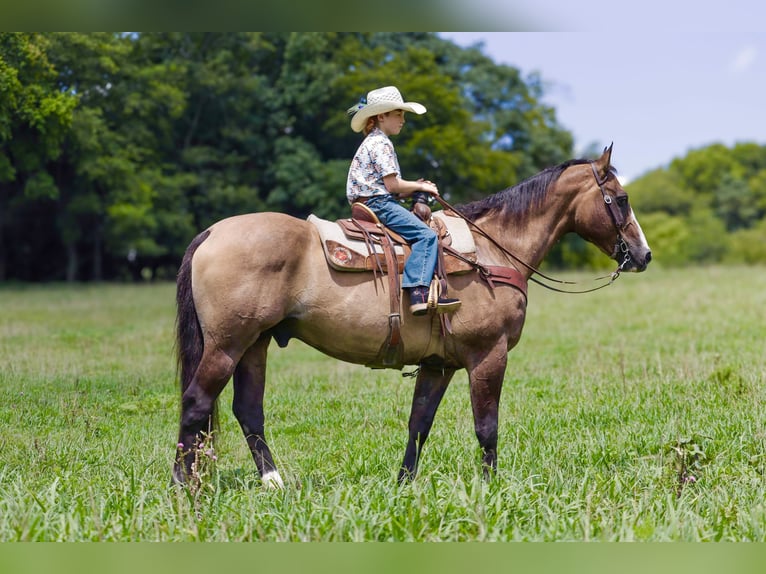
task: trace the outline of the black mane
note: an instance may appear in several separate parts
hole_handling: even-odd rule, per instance
[[[551,185],[560,177],[564,170],[574,165],[589,163],[592,160],[582,159],[572,159],[556,166],[549,167],[514,186],[505,189],[485,198],[460,206],[455,206],[463,215],[472,220],[489,212],[498,212],[520,218],[532,208],[542,204]]]

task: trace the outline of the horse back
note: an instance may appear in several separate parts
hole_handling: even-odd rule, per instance
[[[210,236],[195,254],[194,265],[201,269],[211,266],[221,269],[221,272],[230,277],[237,276],[236,269],[245,270],[254,266],[259,268],[265,266],[280,270],[294,266],[309,245],[318,242],[316,233],[306,221],[279,213],[254,213],[235,216],[221,220],[210,227]]]

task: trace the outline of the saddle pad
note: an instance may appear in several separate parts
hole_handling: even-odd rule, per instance
[[[475,243],[467,223],[461,218],[447,215],[442,211],[433,212],[433,217],[440,219],[445,225],[452,238],[451,247],[460,253],[467,254],[475,253]],[[324,220],[311,213],[306,220],[315,225],[324,244],[329,240],[358,252],[367,252],[367,247],[363,241],[348,239],[342,229],[334,221]],[[395,245],[397,255],[403,255],[404,251],[401,246]],[[384,253],[381,245],[374,245],[377,253]]]
[[[339,245],[358,253],[367,253],[368,248],[364,241],[348,239],[339,225],[333,221],[324,220],[311,213],[306,220],[315,225],[318,230],[323,243],[325,246],[329,240]],[[404,250],[400,245],[395,245],[395,254],[404,256]],[[384,254],[383,249],[381,245],[375,244],[374,247],[376,253]]]
[[[459,217],[446,215],[444,211],[437,211],[432,214],[434,218],[438,218],[444,223],[452,238],[451,247],[461,254],[474,254],[476,249],[473,236],[470,231],[469,227],[465,220]]]
[[[341,271],[372,271],[377,268],[388,269],[383,246],[377,243],[373,244],[374,256],[369,254],[369,246],[361,239],[349,238],[342,227],[335,221],[327,221],[312,214],[306,219],[317,228],[329,264],[335,269]],[[455,250],[463,254],[470,260],[475,260],[475,244],[465,221],[457,217],[440,214],[437,218],[449,234],[447,243]],[[446,274],[457,274],[469,272],[473,269],[471,265],[453,257],[447,257],[444,262]],[[404,247],[398,244],[393,244],[399,273],[403,272],[403,267],[410,250],[409,246]]]

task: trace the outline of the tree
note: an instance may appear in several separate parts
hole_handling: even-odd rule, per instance
[[[713,263],[722,261],[729,250],[728,237],[724,223],[708,208],[697,208],[692,211],[687,221],[689,232],[682,245],[685,262],[690,263]]]
[[[679,175],[675,172],[664,169],[658,169],[649,172],[640,178],[627,185],[626,189],[629,193],[632,206],[639,213],[644,213],[661,211],[670,215],[684,217],[688,216],[695,204],[707,205],[707,201],[703,198],[698,196],[691,190],[683,186]]]
[[[12,33],[0,33],[0,141],[0,280],[5,280],[8,272],[10,244],[19,258],[9,261],[31,269],[35,264],[30,258],[30,250],[17,250],[17,246],[47,235],[39,232],[45,228],[45,221],[40,219],[39,203],[56,198],[59,190],[48,168],[48,163],[60,156],[62,143],[70,128],[78,96],[70,91],[60,90],[58,76],[48,57],[50,39],[42,34]]]
[[[640,220],[642,228],[649,239],[653,254],[652,265],[671,267],[684,265],[688,262],[689,254],[685,249],[690,240],[691,232],[685,218],[660,211],[641,214]]]
[[[758,220],[763,220],[766,216],[766,168],[762,168],[753,175],[748,181],[748,187],[752,195],[752,199],[751,200],[757,211],[757,216]]]
[[[722,177],[718,187],[714,190],[713,207],[718,218],[722,220],[727,230],[732,231],[749,228],[759,217],[758,205],[747,182],[726,172]]]
[[[726,261],[732,263],[761,264],[766,264],[766,218],[755,227],[748,229],[740,229],[730,235],[729,241],[730,247],[726,257]]]
[[[690,151],[685,157],[674,159],[670,165],[670,170],[678,175],[681,186],[692,191],[698,196],[710,199],[719,186],[724,175],[728,173],[737,176],[742,176],[743,170],[732,155],[731,151],[722,144],[713,144],[706,147]]]

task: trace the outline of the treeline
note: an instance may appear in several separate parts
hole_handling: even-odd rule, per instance
[[[670,266],[689,265],[704,263],[735,263],[758,264],[766,263],[766,146],[753,143],[740,143],[731,147],[715,144],[691,151],[684,157],[674,159],[668,167],[651,171],[626,187],[634,207],[659,263]]]
[[[405,177],[434,179],[449,200],[462,201],[500,190],[543,168],[572,157],[572,136],[558,125],[554,110],[541,103],[543,84],[537,75],[522,76],[516,68],[497,65],[476,49],[463,49],[431,33],[45,33],[4,33],[0,35],[0,280],[44,281],[55,280],[85,281],[173,276],[185,248],[194,235],[219,218],[246,212],[272,210],[304,217],[311,213],[330,218],[346,215],[345,184],[348,165],[361,137],[351,131],[345,110],[373,88],[394,83],[407,99],[425,103],[428,114],[411,118],[396,144]]]

